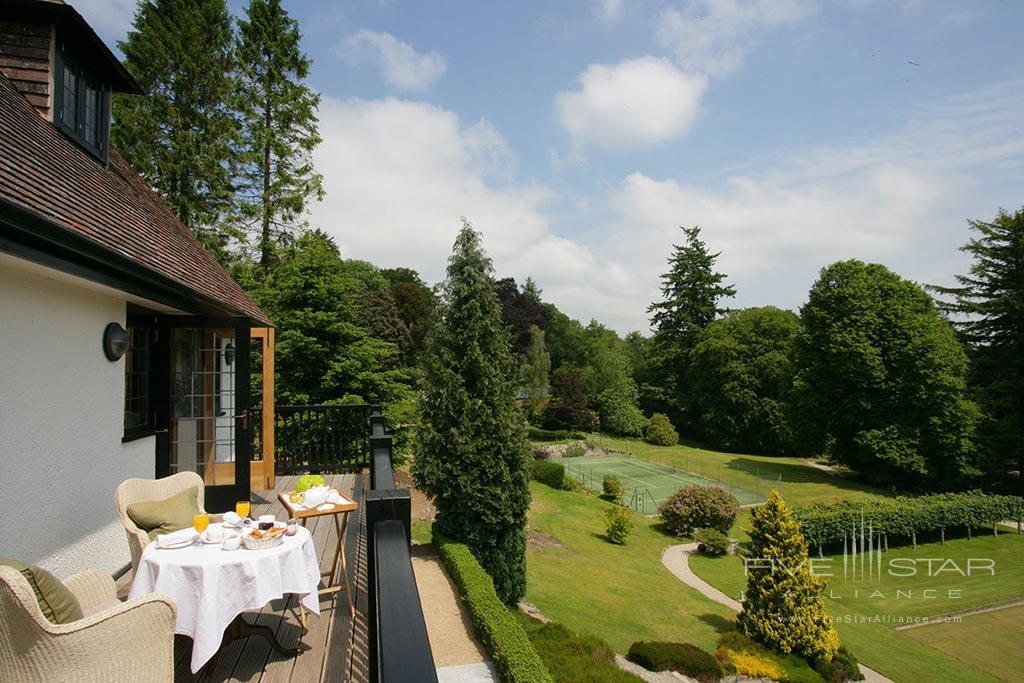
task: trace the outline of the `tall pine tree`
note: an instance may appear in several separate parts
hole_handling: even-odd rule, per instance
[[[261,264],[266,272],[272,265],[275,243],[305,225],[301,220],[310,197],[323,198],[322,178],[313,168],[311,153],[320,142],[317,112],[320,97],[305,84],[311,62],[300,49],[300,34],[297,22],[289,17],[279,0],[250,0],[245,19],[239,20],[238,51],[239,85],[236,102],[240,118],[242,139],[238,179],[237,218],[243,231],[257,233]]]
[[[688,422],[684,404],[687,357],[702,330],[726,311],[719,306],[722,299],[736,296],[734,287],[724,284],[726,275],[715,270],[715,263],[720,255],[709,251],[705,242],[700,239],[700,228],[696,226],[689,228],[681,227],[685,236],[685,243],[673,246],[673,254],[668,258],[669,270],[661,276],[662,300],[648,306],[652,325],[656,330],[652,346],[657,359],[658,373],[662,379],[657,391],[648,393],[654,397],[650,404],[642,406],[649,411],[666,412],[678,425]]]
[[[988,462],[982,463],[997,487],[1011,483],[1016,493],[1024,493],[1024,207],[1012,214],[1001,209],[992,222],[970,220],[969,225],[978,235],[960,249],[974,257],[966,275],[957,275],[958,287],[934,287],[930,289],[951,298],[939,306],[952,315],[953,321],[968,349],[974,398],[982,409],[982,423],[978,431],[981,453],[988,453]],[[1015,478],[1006,477],[1011,470],[1016,472]]]
[[[114,96],[112,143],[143,177],[160,193],[178,217],[198,235],[222,260],[226,257],[225,247],[231,234],[224,221],[231,208],[233,196],[232,182],[238,127],[228,103],[236,84],[232,23],[224,0],[142,0],[138,5],[131,30],[119,46],[125,57],[125,65],[148,95],[144,97]]]
[[[421,426],[418,431],[419,447],[411,469],[419,487],[433,499],[438,511],[435,526],[442,534],[465,543],[492,577],[498,594],[507,605],[515,605],[525,593],[525,522],[529,503],[528,472],[529,447],[523,416],[514,401],[516,369],[494,284],[492,266],[481,245],[479,236],[465,220],[450,257],[442,295],[441,315],[430,336],[424,359],[421,392]]]

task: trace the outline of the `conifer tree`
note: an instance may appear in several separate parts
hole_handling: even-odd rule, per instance
[[[322,178],[313,168],[311,152],[320,142],[317,112],[320,97],[305,84],[311,62],[300,49],[300,33],[297,22],[282,8],[280,0],[250,0],[245,19],[239,20],[238,64],[239,84],[236,101],[241,123],[240,171],[238,177],[237,218],[243,231],[257,233],[261,267],[270,270],[276,242],[289,236],[304,225],[302,218],[310,197],[323,198]]]
[[[982,409],[982,424],[978,431],[981,447],[978,452],[988,454],[988,462],[982,463],[996,486],[1011,483],[1017,494],[1024,490],[1024,343],[1024,208],[1010,214],[1001,209],[992,222],[971,220],[968,225],[978,234],[960,249],[974,257],[967,275],[957,275],[958,287],[934,287],[930,289],[952,298],[939,306],[949,314],[968,349],[971,362],[971,381],[974,391],[973,396]],[[1017,471],[1016,477],[1006,477],[1009,471]]]
[[[230,212],[233,194],[232,183],[238,127],[228,103],[235,86],[232,22],[224,0],[142,0],[138,5],[131,30],[119,46],[125,57],[125,66],[144,90],[147,96],[116,95],[114,99],[112,141],[115,147],[167,202],[178,217],[198,235],[222,260],[226,257],[225,247],[231,234],[223,221]]]
[[[839,648],[838,634],[827,613],[821,593],[825,586],[824,580],[811,574],[807,563],[808,548],[798,523],[793,519],[791,511],[776,490],[771,490],[767,504],[752,509],[750,554],[747,560],[747,584],[742,611],[738,617],[738,625],[747,636],[782,653],[794,653],[812,662],[831,660]]]
[[[726,275],[714,270],[716,261],[721,253],[710,253],[705,242],[700,239],[700,228],[695,226],[691,228],[682,228],[687,240],[681,245],[673,245],[673,254],[668,258],[669,270],[661,276],[662,301],[653,303],[648,307],[652,324],[670,343],[681,345],[687,349],[691,347],[694,336],[716,318],[726,312],[718,306],[721,299],[736,296],[733,286],[723,285]]]
[[[435,526],[440,533],[466,544],[492,577],[499,596],[507,605],[515,605],[525,592],[525,521],[529,503],[528,470],[529,448],[523,416],[514,401],[516,366],[510,350],[510,337],[501,320],[501,308],[494,287],[492,266],[481,245],[480,237],[466,220],[455,242],[442,291],[441,314],[430,335],[423,362],[421,424],[418,431],[419,447],[411,469],[419,487],[432,498],[438,510]]]
[[[736,296],[734,287],[724,284],[726,275],[715,270],[715,263],[721,254],[709,252],[706,243],[700,239],[700,228],[695,226],[690,228],[681,227],[686,238],[684,244],[673,246],[673,254],[668,258],[669,270],[661,276],[662,301],[653,303],[647,308],[656,331],[651,344],[661,385],[656,391],[647,390],[646,395],[656,398],[643,407],[648,410],[668,413],[677,425],[688,422],[685,409],[686,398],[685,381],[688,354],[702,330],[726,311],[719,306],[722,299]]]

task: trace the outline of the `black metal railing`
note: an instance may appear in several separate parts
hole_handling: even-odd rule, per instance
[[[275,407],[275,473],[281,475],[304,473],[334,473],[357,472],[369,466],[370,445],[366,428],[371,412],[370,404],[322,405],[281,405]],[[260,410],[253,410],[254,424],[260,424]]]
[[[411,522],[411,497],[408,489],[396,489],[391,457],[392,449],[391,437],[385,433],[384,419],[379,406],[371,406],[369,415],[371,459],[371,489],[365,496],[368,603],[368,634],[370,683],[437,683],[437,678],[410,556]]]

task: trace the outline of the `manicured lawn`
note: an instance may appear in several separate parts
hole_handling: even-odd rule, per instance
[[[941,651],[954,658],[1003,680],[1010,681],[1024,680],[1024,663],[1017,645],[1024,642],[1024,607],[1016,607],[964,617],[960,623],[941,623],[908,630],[904,632],[906,636]]]
[[[760,456],[728,453],[708,450],[687,445],[680,445],[668,447],[651,445],[638,439],[627,439],[602,436],[597,438],[601,444],[646,460],[666,464],[763,495],[771,488],[777,489],[790,505],[803,505],[824,500],[850,499],[855,500],[879,496],[879,492],[869,486],[831,475],[810,465],[798,458]]]
[[[922,544],[915,550],[909,547],[893,548],[883,559],[883,570],[888,568],[887,562],[897,557],[915,561],[919,575],[912,577],[894,577],[883,571],[883,578],[844,580],[842,556],[834,557],[828,604],[837,621],[842,639],[860,660],[896,680],[991,680],[983,667],[972,666],[968,660],[952,661],[938,650],[926,646],[916,632],[938,627],[894,631],[891,624],[870,621],[880,614],[882,618],[931,616],[1012,599],[1024,596],[1024,536],[1009,533],[996,538],[989,536],[952,540],[943,545],[936,543]],[[746,585],[741,560],[735,557],[713,558],[691,557],[691,568],[702,578],[732,597],[737,597]],[[985,572],[963,577],[952,569],[954,565],[932,562],[933,570],[945,565],[946,570],[927,576],[926,558],[950,559],[965,572],[969,558],[993,559],[995,563],[995,575]],[[986,638],[979,633],[965,635],[959,646],[965,647],[972,637]],[[1024,663],[1018,663],[1018,678],[1024,678]]]
[[[719,632],[727,628],[733,617],[730,610],[711,601],[683,584],[665,569],[660,560],[662,549],[675,542],[655,528],[656,520],[637,517],[637,524],[626,546],[613,545],[604,539],[603,512],[610,504],[590,495],[552,489],[533,481],[531,488],[533,499],[529,514],[528,583],[527,598],[548,617],[580,633],[596,635],[618,652],[624,654],[635,640],[651,640],[689,642],[709,651],[714,652]]]

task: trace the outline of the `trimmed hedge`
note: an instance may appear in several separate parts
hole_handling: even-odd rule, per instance
[[[880,499],[859,502],[845,501],[813,504],[796,510],[794,516],[801,525],[806,540],[813,545],[840,543],[855,529],[860,530],[862,515],[865,527],[869,524],[875,533],[900,537],[911,537],[917,534],[955,528],[967,529],[993,525],[1005,520],[1020,520],[1024,506],[1024,499],[1014,496],[991,495],[978,492],[966,492]]]
[[[516,617],[499,599],[492,580],[466,546],[449,540],[435,531],[433,538],[434,545],[449,575],[458,588],[469,609],[475,629],[492,659],[503,683],[554,683],[552,678]]]
[[[581,440],[587,438],[587,433],[574,430],[550,430],[528,425],[528,438],[532,441],[556,441]]]
[[[722,668],[714,656],[689,643],[637,641],[630,646],[627,657],[631,661],[651,671],[676,671],[705,683],[717,683],[723,675]]]
[[[532,478],[553,488],[561,490],[567,489],[565,473],[565,469],[562,464],[541,460],[535,460],[530,465]]]

